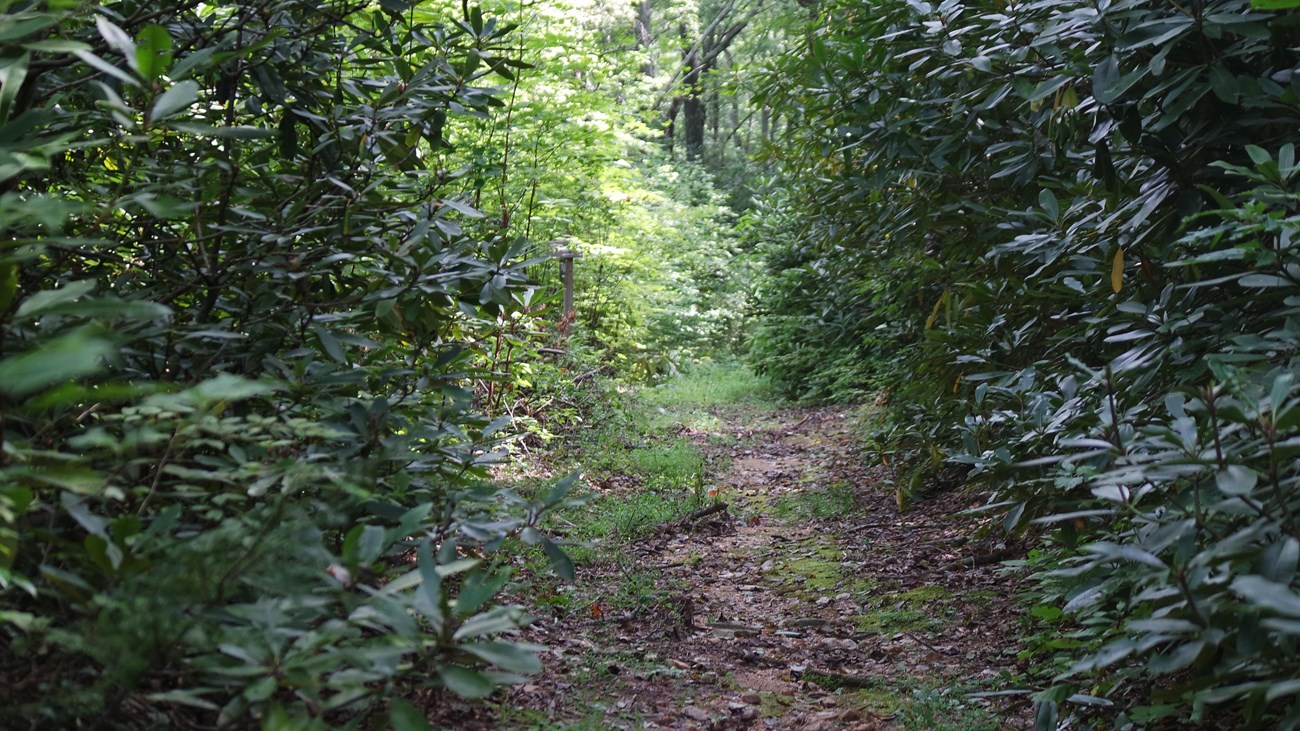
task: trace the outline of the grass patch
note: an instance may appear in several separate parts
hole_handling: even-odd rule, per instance
[[[616,559],[621,554],[607,544],[632,542],[648,535],[659,525],[678,519],[698,506],[700,502],[691,491],[646,491],[629,495],[605,496],[573,510],[565,511],[551,520],[555,523],[568,524],[566,540],[591,544],[567,546],[565,550],[576,563],[585,564],[600,560]]]
[[[700,449],[693,442],[683,439],[674,439],[667,444],[633,449],[626,456],[625,474],[640,476],[648,489],[688,486],[693,488],[702,483],[704,470],[704,459]]]
[[[658,386],[644,389],[640,397],[648,406],[668,409],[719,406],[758,405],[770,403],[774,398],[768,380],[756,375],[747,365],[732,361],[702,364]]]
[[[784,519],[810,519],[819,520],[841,518],[852,515],[859,508],[854,489],[848,483],[838,482],[819,487],[806,487],[796,492],[786,494],[771,504],[770,509],[776,517]]]
[[[864,608],[872,610],[855,618],[858,629],[888,633],[906,631],[924,631],[941,629],[943,623],[941,614],[946,613],[946,603],[953,596],[943,587],[929,585],[903,591],[889,592],[875,592],[868,595],[863,603]]]
[[[598,484],[607,481],[612,493],[600,495],[585,505],[564,511],[552,519],[555,526],[564,528],[567,540],[594,545],[569,547],[565,551],[578,563],[618,559],[622,545],[649,535],[659,525],[676,520],[702,506],[707,499],[705,458],[700,446],[693,440],[682,435],[676,421],[660,424],[638,396],[610,408],[598,424],[585,432],[566,461],[578,464],[589,479]]]
[[[867,713],[893,718],[895,722],[890,728],[900,728],[906,731],[998,731],[1006,725],[985,705],[971,697],[973,688],[931,678],[914,679],[894,677],[878,677],[869,679],[865,687],[850,689],[838,685],[834,679],[809,674],[810,680],[840,695],[839,707],[853,707]]]
[[[931,685],[925,684],[911,689],[910,695],[898,710],[897,720],[905,731],[998,731],[1005,727],[1005,723],[986,707],[969,697],[972,689],[947,685]]]

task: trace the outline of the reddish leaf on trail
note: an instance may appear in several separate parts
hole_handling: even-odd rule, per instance
[[[752,527],[760,525],[762,517],[755,515],[748,518],[746,522],[748,526]]]
[[[590,613],[592,617],[598,619],[603,617],[604,613],[600,606],[598,602],[592,602],[590,606]]]

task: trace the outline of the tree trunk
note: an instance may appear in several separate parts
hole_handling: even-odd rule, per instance
[[[698,49],[691,47],[685,52],[683,62],[687,71],[683,79],[683,84],[686,92],[682,99],[684,144],[687,160],[695,160],[700,158],[704,147],[706,123],[706,111],[703,96],[703,76],[707,69],[701,61],[701,55]]]
[[[721,96],[715,83],[708,91],[709,106],[708,119],[710,145],[712,152],[713,164],[720,169],[725,163],[725,150],[720,144],[720,121],[722,117],[722,107]]]
[[[674,150],[675,136],[677,119],[682,106],[682,97],[674,97],[669,107],[665,129],[665,137],[670,155]]]
[[[638,6],[638,12],[633,24],[638,47],[645,53],[645,60],[641,68],[643,75],[648,76],[654,76],[656,72],[653,55],[650,51],[652,47],[653,37],[651,32],[652,16],[651,0],[641,0]]]

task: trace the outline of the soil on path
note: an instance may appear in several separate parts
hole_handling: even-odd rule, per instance
[[[563,612],[534,609],[541,617],[525,638],[546,646],[543,674],[507,692],[492,719],[476,719],[490,728],[800,729],[1013,728],[1033,725],[1026,718],[970,700],[968,691],[991,689],[993,679],[1015,673],[1015,586],[997,564],[1016,553],[963,512],[979,498],[949,491],[899,511],[894,490],[884,485],[882,468],[864,464],[849,415],[842,411],[715,409],[712,434],[680,428],[699,443],[710,463],[722,467],[709,477],[727,510],[666,525],[629,548],[620,564],[579,567],[575,606]],[[615,611],[610,598],[637,581],[654,600],[631,611]],[[474,720],[463,716],[453,727],[475,728]]]

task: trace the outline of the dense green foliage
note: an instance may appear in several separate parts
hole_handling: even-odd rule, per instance
[[[540,286],[522,311],[505,321],[485,366],[508,377],[490,390],[485,406],[492,415],[511,414],[543,437],[562,432],[601,407],[591,401],[600,389],[587,388],[597,375],[636,380],[663,376],[686,364],[738,347],[754,268],[733,230],[734,214],[714,186],[709,169],[666,151],[659,142],[660,111],[654,108],[665,80],[646,70],[660,65],[664,43],[637,40],[634,8],[598,0],[567,0],[529,5],[500,1],[490,13],[518,22],[519,57],[530,68],[513,76],[503,94],[504,112],[467,122],[447,160],[467,172],[453,185],[485,215],[477,224],[488,235],[505,229],[528,238],[530,254],[541,258],[560,248],[575,253],[575,312],[564,322],[560,311],[561,267],[556,259],[529,268],[530,278]],[[670,3],[673,18],[696,12],[692,3]]]
[[[637,37],[634,9],[588,0],[546,4],[260,0],[232,3],[0,3],[0,687],[0,725],[7,727],[160,727],[190,723],[295,728],[361,723],[420,729],[426,715],[402,698],[479,697],[540,667],[533,647],[512,643],[509,633],[530,620],[517,608],[492,603],[509,579],[496,550],[537,545],[559,574],[572,577],[573,563],[537,527],[549,511],[566,503],[575,479],[513,490],[490,483],[520,429],[549,437],[588,418],[611,392],[596,376],[643,379],[739,346],[750,277],[729,210],[704,167],[658,146],[663,80],[646,67],[681,50]],[[576,312],[561,318],[559,266],[548,257],[559,245],[578,252]],[[692,4],[670,3],[673,18],[708,12]]]
[[[1299,541],[1300,405],[1296,388],[1299,170],[1293,142],[1300,116],[1300,15],[1256,10],[1243,1],[979,3],[826,2],[802,46],[789,52],[766,82],[765,100],[802,118],[768,155],[782,171],[754,217],[774,271],[755,362],[788,394],[847,398],[878,383],[887,387],[888,421],[876,437],[904,492],[920,489],[941,464],[987,482],[1010,530],[1029,530],[1048,546],[1038,600],[1060,609],[1059,673],[1038,699],[1040,727],[1076,713],[1106,716],[1119,728],[1219,710],[1245,724],[1267,717],[1298,723]]]
[[[181,716],[271,728],[367,722],[419,729],[424,716],[405,700],[427,685],[475,698],[538,668],[532,648],[508,642],[523,613],[492,602],[508,581],[493,552],[520,542],[539,546],[562,575],[573,565],[536,527],[575,483],[511,491],[489,481],[517,429],[550,438],[596,414],[611,392],[597,377],[645,380],[745,347],[777,391],[803,400],[876,398],[883,416],[873,439],[904,503],[929,487],[981,480],[1006,528],[1036,538],[1034,614],[1045,629],[1032,646],[1040,726],[1105,722],[1126,729],[1180,718],[1299,724],[1300,394],[1297,390],[1300,175],[1293,139],[1300,116],[1300,14],[1237,0],[996,3],[862,2],[500,2],[483,10],[452,2],[25,3],[0,1],[0,684],[0,726],[165,726]],[[632,470],[676,484],[702,471],[691,453],[648,445]],[[575,313],[561,317],[559,247],[577,252]],[[638,526],[700,494],[629,508]]]
[[[522,243],[507,234],[467,237],[461,226],[481,215],[453,192],[458,173],[440,164],[457,116],[482,117],[502,102],[486,85],[520,65],[506,50],[509,28],[470,10],[430,13],[405,3],[257,1],[220,4],[0,5],[0,409],[4,450],[0,454],[0,725],[10,728],[169,726],[175,712],[270,728],[305,728],[387,712],[395,728],[424,728],[423,714],[404,701],[375,701],[425,684],[477,697],[540,666],[531,648],[496,639],[524,621],[520,609],[490,604],[507,579],[483,561],[509,535],[543,545],[564,571],[568,560],[532,526],[573,484],[569,479],[532,497],[483,485],[503,423],[475,416],[468,379],[500,322],[527,295]]]

